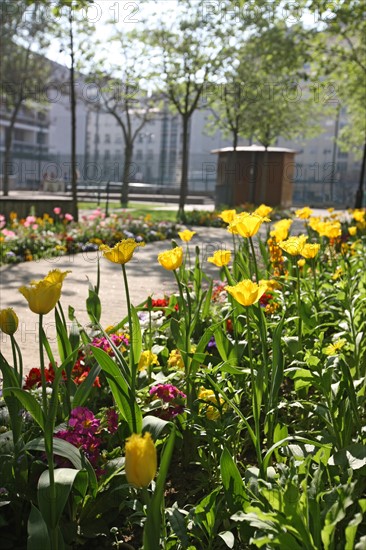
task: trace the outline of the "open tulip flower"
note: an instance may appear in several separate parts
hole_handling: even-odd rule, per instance
[[[222,267],[228,265],[231,259],[231,251],[229,250],[220,250],[222,249],[215,251],[212,257],[207,258],[208,262],[212,263],[218,267]]]
[[[230,209],[232,210],[225,210],[221,212],[218,216],[219,217],[225,222],[229,224],[230,223],[232,222],[236,215],[237,214],[235,209]]]
[[[248,238],[256,235],[259,229],[263,222],[269,222],[271,219],[263,217],[256,214],[242,213],[237,215],[229,225],[227,230],[232,233],[237,234],[245,238]]]
[[[255,214],[256,214],[264,218],[268,216],[273,210],[273,208],[264,204],[262,204],[252,213]]]
[[[23,286],[19,288],[19,290],[27,300],[30,308],[33,312],[41,315],[49,313],[56,305],[60,298],[61,294],[62,284],[64,279],[70,271],[62,272],[57,269],[49,272],[45,278],[37,282],[32,280],[29,287]]]
[[[167,270],[171,271],[175,270],[181,266],[183,261],[183,251],[182,247],[175,247],[175,248],[163,252],[158,255],[158,262]]]
[[[296,236],[290,237],[286,240],[279,243],[278,244],[279,247],[287,253],[293,256],[300,255],[306,241],[308,237],[304,235],[299,235],[301,236],[294,237]]]
[[[115,246],[111,248],[104,244],[99,247],[99,249],[103,254],[103,256],[111,262],[123,265],[130,261],[136,248],[140,246],[145,246],[144,242],[137,243],[133,238],[129,238],[119,241]]]
[[[295,211],[295,214],[298,218],[303,219],[309,219],[311,216],[313,211],[308,207],[304,207],[301,209],[299,209]]]
[[[187,229],[185,230],[177,233],[182,241],[186,242],[186,243],[191,241],[192,237],[197,233],[195,231],[191,231]]]
[[[301,250],[300,255],[307,259],[312,259],[316,257],[318,253],[320,248],[320,244],[316,243],[305,243]]]
[[[147,487],[154,478],[157,470],[157,454],[155,445],[149,432],[143,434],[145,435],[133,434],[127,439],[125,447],[125,471],[128,482],[138,488],[142,488]]]
[[[233,286],[226,286],[225,289],[234,299],[242,305],[247,307],[259,301],[259,300],[266,291],[267,289],[267,284],[262,282],[258,284],[253,282],[250,280],[244,280]]]

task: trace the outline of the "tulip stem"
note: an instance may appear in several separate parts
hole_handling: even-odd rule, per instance
[[[251,380],[252,402],[252,407],[254,420],[256,441],[255,442],[256,451],[258,462],[261,470],[262,467],[262,461],[260,443],[260,426],[259,422],[260,410],[260,405],[258,404],[257,387],[256,378],[254,372],[253,363],[252,340],[248,307],[246,307],[247,336],[248,344],[249,361],[250,365]]]
[[[10,336],[12,351],[13,358],[14,370],[16,375],[19,380],[20,388],[22,384],[22,382],[18,370],[18,365],[17,354],[16,350],[15,343],[14,335],[12,333]]]
[[[134,349],[133,342],[133,329],[131,311],[131,306],[129,292],[127,276],[125,266],[125,264],[121,264],[124,282],[126,296],[127,310],[129,327],[130,339],[130,367],[132,373],[134,366],[134,355],[133,353]],[[134,381],[132,381],[132,382],[134,386]]]
[[[302,346],[302,325],[301,304],[301,297],[300,276],[300,267],[296,265],[297,283],[297,303],[299,319],[298,320],[298,337],[299,351],[301,350]]]
[[[14,345],[17,353],[19,369],[18,368],[18,372],[20,383],[21,387],[22,386],[23,378],[23,365],[22,354],[20,349],[14,337]]]
[[[259,282],[259,275],[258,268],[255,251],[253,242],[252,237],[249,237],[249,240],[252,254],[256,279],[257,285]]]
[[[46,382],[45,374],[44,355],[42,338],[43,334],[43,314],[39,314],[39,342],[40,364],[41,375],[42,397],[42,401],[44,413],[47,417],[47,411],[48,407],[47,403]]]

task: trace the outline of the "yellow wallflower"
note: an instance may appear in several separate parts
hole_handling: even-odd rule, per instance
[[[267,217],[273,210],[273,208],[264,204],[262,204],[252,213],[255,214],[256,214],[262,217]]]
[[[269,222],[271,219],[260,216],[255,214],[242,213],[237,215],[229,225],[227,230],[232,233],[238,234],[244,238],[248,238],[254,236],[258,231],[263,222]]]
[[[332,277],[333,280],[337,280],[338,279],[342,276],[343,272],[343,271],[342,267],[337,267],[336,271],[335,272]]]
[[[167,270],[174,270],[180,267],[182,263],[183,259],[183,251],[182,247],[177,247],[163,252],[158,255],[158,262]]]
[[[316,258],[315,257],[318,253],[320,248],[320,244],[314,243],[305,243],[301,250],[300,254],[305,258],[308,259]]]
[[[357,226],[349,226],[348,229],[349,233],[351,236],[355,236],[357,232]]]
[[[18,327],[19,321],[18,317],[12,308],[7,308],[0,311],[0,330],[8,335],[13,335],[16,331]]]
[[[19,290],[27,300],[31,311],[38,314],[47,314],[55,307],[60,298],[61,294],[62,284],[64,279],[70,271],[62,272],[57,269],[56,270],[50,271],[46,277],[39,281],[33,281],[30,283],[30,287],[23,286],[19,288]]]
[[[304,208],[296,210],[295,213],[295,215],[301,219],[309,219],[313,211],[308,207],[304,207]]]
[[[273,229],[270,233],[271,236],[274,237],[277,243],[287,239],[289,231],[290,228],[293,222],[293,220],[289,219],[282,219],[277,222],[273,225]]]
[[[151,366],[155,365],[159,365],[158,356],[154,353],[153,353],[149,350],[142,352],[139,361],[138,367],[139,371],[146,370]]]
[[[301,254],[302,249],[307,239],[307,236],[303,235],[301,235],[296,237],[294,236],[290,237],[286,240],[278,243],[278,246],[287,253],[291,255],[297,255]]]
[[[232,295],[234,299],[244,306],[249,306],[259,301],[262,295],[266,292],[267,288],[267,283],[258,283],[260,284],[255,283],[250,280],[244,280],[233,286],[226,286],[225,289],[228,293]]]
[[[329,356],[333,355],[337,355],[339,351],[343,348],[346,343],[346,339],[342,338],[332,343],[334,344],[330,344],[323,350],[325,354]]]
[[[126,440],[125,451],[125,470],[127,481],[137,488],[147,487],[154,478],[157,470],[157,454],[155,445],[149,432],[145,432],[144,435],[133,434]]]
[[[145,246],[145,242],[137,243],[133,238],[127,238],[129,239],[124,239],[119,242],[112,248],[104,244],[99,247],[99,249],[103,254],[105,258],[114,263],[123,265],[130,261],[136,248],[140,246]]]
[[[185,230],[177,233],[182,241],[186,242],[190,242],[192,238],[196,233],[195,231],[191,231],[187,229]]]
[[[235,217],[236,215],[236,210],[234,209],[230,209],[232,210],[225,210],[221,212],[218,216],[219,217],[225,222],[227,223],[231,223]]]
[[[169,368],[173,368],[184,369],[184,364],[183,359],[179,350],[177,349],[173,349],[170,353],[168,360],[167,359],[167,364]]]
[[[199,409],[201,413],[204,412],[207,418],[211,420],[216,420],[220,417],[220,413],[219,406],[224,413],[227,409],[227,405],[225,401],[220,397],[218,401],[215,394],[212,390],[201,387],[198,395],[198,399],[206,402],[201,404]],[[213,404],[206,404],[208,402]]]
[[[207,261],[211,263],[212,263],[218,267],[226,266],[230,261],[231,259],[231,251],[229,250],[223,250],[221,249],[214,252],[213,256],[208,258]]]

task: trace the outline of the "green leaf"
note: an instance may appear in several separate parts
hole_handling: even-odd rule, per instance
[[[339,465],[353,470],[357,470],[363,468],[366,464],[366,446],[359,443],[354,443],[339,451],[334,454],[328,461],[328,465]]]
[[[248,500],[245,492],[244,483],[241,477],[238,469],[234,461],[227,448],[224,448],[220,460],[220,469],[222,482],[227,503],[230,512],[233,513],[243,508],[244,502]]]
[[[230,548],[234,548],[235,540],[235,538],[232,532],[228,531],[225,531],[218,534],[218,536],[225,542],[226,546]]]
[[[82,493],[85,495],[87,487],[87,481],[88,477],[86,471],[67,468],[56,468],[54,471],[54,485],[55,491],[53,504],[52,502],[52,493],[50,483],[49,470],[44,471],[39,478],[37,495],[39,508],[42,514],[43,519],[52,530],[58,525],[75,480],[79,475],[79,489],[82,488]],[[52,510],[54,510],[54,517],[52,517]]]
[[[95,472],[92,466],[86,457],[82,456],[79,450],[69,442],[55,437],[53,440],[53,451],[55,455],[58,455],[68,459],[78,471],[84,469],[87,471],[89,480],[89,485],[94,495],[96,495],[98,485]],[[45,442],[44,438],[37,438],[32,440],[25,445],[23,449],[28,450],[45,451]]]
[[[135,365],[132,366],[134,370],[133,371],[135,374],[135,367],[136,369],[141,355],[142,349],[142,336],[140,324],[136,309],[131,305],[131,319],[132,323],[130,345],[132,349]]]
[[[72,354],[72,350],[65,325],[64,324],[56,307],[55,312],[55,316],[57,339],[58,349],[60,358],[63,363],[66,358]]]
[[[160,418],[150,415],[148,415],[143,418],[142,425],[142,432],[149,432],[154,440],[155,441],[161,438],[164,433],[168,430],[172,429],[173,425],[172,422],[164,420]]]
[[[118,367],[111,357],[103,350],[93,346],[89,346],[91,351],[105,374],[117,406],[122,416],[126,421],[129,427],[131,433],[140,433],[142,426],[142,413],[136,401],[135,395],[132,395],[131,388]]]
[[[20,436],[22,427],[22,416],[19,414],[22,408],[19,401],[13,394],[6,395],[5,389],[11,387],[17,387],[19,384],[19,380],[15,373],[14,369],[9,364],[0,352],[0,365],[3,381],[3,394],[5,402],[8,408],[9,413],[14,445],[16,444]]]
[[[4,398],[10,395],[14,395],[22,404],[25,409],[26,409],[41,428],[43,431],[45,427],[45,418],[41,406],[38,402],[34,396],[27,391],[19,388],[11,388],[4,388],[3,392]]]
[[[91,369],[88,374],[84,381],[78,386],[74,396],[72,400],[72,404],[73,408],[80,407],[78,406],[83,406],[87,399],[93,387],[94,382],[96,378],[99,374],[102,368],[96,363]]]
[[[28,520],[28,533],[27,550],[51,550],[50,541],[47,526],[44,520],[40,511],[31,503],[31,511]]]
[[[99,322],[101,317],[101,304],[100,299],[96,291],[91,288],[89,288],[89,292],[88,297],[86,301],[86,307],[88,315],[92,322],[93,324],[95,321]]]

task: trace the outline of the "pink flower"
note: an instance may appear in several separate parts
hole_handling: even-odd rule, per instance
[[[53,210],[54,214],[59,215],[60,215],[61,211],[61,208],[59,207],[55,207]]]
[[[65,215],[65,219],[68,221],[73,221],[74,217],[69,213],[66,213]]]
[[[38,224],[33,224],[32,227],[33,230],[36,230],[38,228]]]

